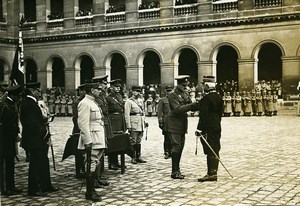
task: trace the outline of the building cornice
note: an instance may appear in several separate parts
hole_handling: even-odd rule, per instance
[[[236,19],[222,20],[202,22],[195,22],[180,24],[163,26],[143,27],[123,29],[118,30],[104,31],[97,31],[82,33],[78,33],[66,34],[51,36],[29,37],[23,38],[24,44],[38,43],[43,42],[51,42],[71,40],[75,40],[97,38],[102,38],[119,36],[134,35],[152,33],[167,32],[195,30],[196,29],[206,29],[222,27],[231,26],[256,25],[270,23],[274,23],[290,21],[300,20],[300,14],[289,14],[287,15],[283,15],[269,16],[250,18],[240,18]],[[18,39],[0,38],[0,43],[11,44],[16,44]]]

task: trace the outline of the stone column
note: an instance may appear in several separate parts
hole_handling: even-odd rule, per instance
[[[78,0],[73,0],[71,1],[63,1],[64,3],[64,28],[67,29],[74,29],[75,27],[75,5],[78,5]],[[76,1],[76,3],[74,2]]]
[[[126,74],[127,78],[126,80],[126,84],[129,89],[132,87],[130,86],[137,85],[142,86],[143,84],[143,67],[141,66],[135,65],[131,65],[126,67]]]
[[[160,64],[161,76],[161,84],[162,88],[165,88],[166,85],[174,86],[174,81],[175,81],[174,79],[175,75],[174,70],[175,72],[174,68],[176,66],[172,63],[162,63]]]
[[[282,57],[282,82],[283,94],[288,95],[292,94],[296,94],[298,93],[297,89],[298,81],[300,81],[300,57],[298,56],[290,56],[288,57]]]
[[[109,1],[107,0],[93,0],[93,4],[94,24],[96,26],[100,26],[105,24],[105,18],[106,9],[107,9],[109,5]]]
[[[18,1],[13,1],[9,0],[11,1],[7,1],[6,9],[7,13],[6,19],[7,25],[7,34],[9,34],[11,36],[17,37],[18,35],[19,27],[18,27],[20,20],[20,15],[19,15],[21,11],[20,8],[20,2]]]
[[[160,1],[160,20],[161,24],[163,24],[172,23],[173,13],[173,7],[174,1],[170,0],[164,0]]]
[[[36,26],[36,30],[39,32],[43,31],[42,32],[46,31],[46,27],[47,15],[47,1],[49,0],[41,0],[36,2],[36,22],[37,20]]]
[[[254,69],[256,64],[257,66],[257,61],[254,59],[238,59],[238,79],[239,91],[251,91],[254,87],[254,80],[255,75]]]
[[[199,61],[197,62],[198,66],[198,84],[203,81],[203,76],[215,76],[216,78],[216,63],[212,61]]]
[[[110,81],[111,76],[110,78],[111,69],[110,67],[106,67],[103,66],[99,67],[94,67],[94,74],[95,78],[97,76],[101,76],[108,75],[108,76],[107,80]]]
[[[65,75],[65,80],[69,80],[67,81],[65,81],[65,90],[68,91],[73,91],[77,88],[80,83],[80,71],[77,70],[77,77],[76,74],[76,70],[73,68],[66,68],[64,69]],[[78,77],[79,75],[79,79]]]
[[[126,0],[125,3],[125,15],[126,27],[130,27],[137,26],[138,18],[138,1],[134,0]]]
[[[41,70],[43,71],[38,71],[37,76],[38,81],[41,82],[41,89],[52,88],[52,70],[46,71],[48,70]]]
[[[210,0],[198,0],[198,15],[200,15],[196,18],[199,20],[206,20],[214,18],[212,17],[214,16],[208,14],[212,14],[213,7],[212,5],[212,1]]]

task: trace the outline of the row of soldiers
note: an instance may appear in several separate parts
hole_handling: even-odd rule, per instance
[[[261,116],[263,115],[268,116],[277,115],[277,106],[278,96],[276,91],[267,91],[262,91],[264,92],[256,91],[258,92],[253,91],[252,93],[244,91],[243,90],[241,96],[239,92],[235,92],[232,96],[229,91],[223,96],[224,114],[225,117],[228,117],[232,115],[235,116],[239,116],[242,114],[245,116]]]

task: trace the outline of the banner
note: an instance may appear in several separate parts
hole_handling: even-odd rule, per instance
[[[10,76],[11,84],[14,85],[18,85],[16,84],[23,85],[24,85],[25,80],[24,77],[24,57],[23,44],[22,31],[21,29],[24,22],[24,20],[23,15],[20,22],[20,23],[18,42],[12,66],[12,68]]]

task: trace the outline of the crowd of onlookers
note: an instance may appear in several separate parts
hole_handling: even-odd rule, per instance
[[[125,11],[125,5],[109,5],[108,10],[107,8],[106,13],[112,13]]]
[[[160,6],[159,1],[152,1],[150,2],[145,2],[140,4],[139,6],[139,10],[148,9],[159,8]]]
[[[76,17],[87,16],[91,16],[93,13],[92,9],[88,10],[80,10],[76,13]]]
[[[57,12],[59,13],[54,13],[47,16],[49,20],[62,19],[64,18],[64,16],[62,12]]]
[[[281,82],[276,80],[268,81],[263,80],[257,82],[251,92],[241,91],[239,93],[237,81],[232,81],[220,82],[216,84],[216,89],[223,98],[224,104],[224,116],[258,116],[265,115],[269,116],[277,114],[277,100],[281,97],[282,93]],[[44,100],[49,108],[49,112],[58,116],[72,116],[73,113],[72,109],[72,105],[76,98],[77,98],[75,94],[65,93],[63,88],[57,87],[59,88],[54,88],[48,89],[42,93],[43,100]],[[148,116],[157,116],[157,106],[160,98],[165,95],[163,89],[160,84],[149,84],[142,87],[142,98],[144,102],[145,114]],[[187,89],[187,92],[191,102],[199,101],[204,95],[202,88],[194,83],[191,83]],[[122,93],[125,102],[129,95],[125,84]],[[197,112],[188,112],[192,116],[197,116]]]

